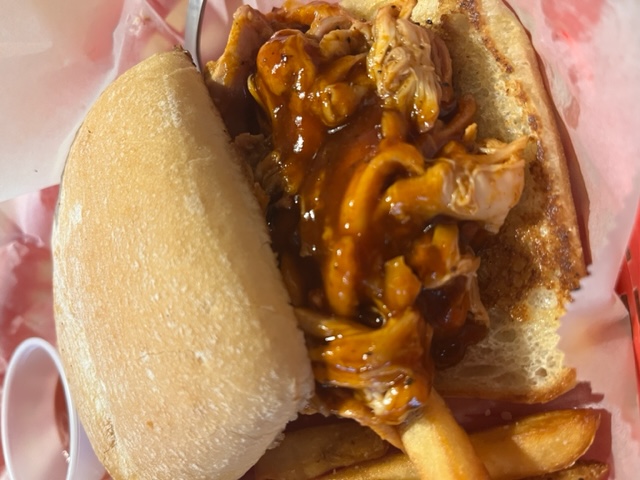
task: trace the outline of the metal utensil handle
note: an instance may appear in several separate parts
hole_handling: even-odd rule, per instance
[[[204,9],[206,4],[206,0],[189,0],[186,17],[184,45],[187,51],[189,51],[197,68],[201,71],[202,67],[200,55],[200,37],[202,22],[204,15]]]

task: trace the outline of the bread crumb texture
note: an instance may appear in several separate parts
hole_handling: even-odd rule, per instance
[[[237,478],[250,468],[305,403],[312,390],[313,382],[305,346],[279,275],[261,213],[228,146],[228,138],[208,96],[204,83],[184,52],[157,55],[128,71],[109,87],[89,113],[76,138],[64,173],[53,243],[55,312],[59,345],[79,414],[96,451],[114,479]]]

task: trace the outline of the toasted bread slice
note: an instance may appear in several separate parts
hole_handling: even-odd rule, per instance
[[[529,152],[525,190],[517,207],[512,210],[499,234],[489,240],[479,253],[482,261],[479,276],[482,299],[491,317],[491,332],[481,343],[469,348],[462,363],[438,373],[436,388],[445,395],[474,396],[528,402],[546,401],[570,389],[575,383],[575,372],[563,365],[563,353],[557,349],[559,320],[585,269],[566,163],[551,104],[543,83],[535,54],[526,32],[511,11],[499,0],[458,1],[454,0],[419,0],[413,12],[413,21],[432,24],[442,35],[449,48],[454,68],[454,86],[459,93],[472,93],[478,103],[477,120],[480,138],[493,137],[509,142],[525,134],[535,139]],[[344,0],[341,4],[362,17],[370,17],[386,1]]]

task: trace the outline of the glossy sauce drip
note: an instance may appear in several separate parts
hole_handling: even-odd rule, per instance
[[[400,221],[392,216],[375,213],[384,190],[397,179],[413,175],[400,161],[385,169],[381,177],[366,181],[376,188],[363,199],[353,193],[359,189],[353,182],[379,157],[409,150],[419,135],[407,118],[386,111],[375,92],[375,86],[366,73],[365,57],[356,50],[345,57],[325,58],[317,41],[296,30],[283,30],[274,35],[259,51],[256,70],[249,87],[265,114],[274,150],[258,165],[256,176],[272,200],[266,212],[273,243],[294,306],[315,311],[324,319],[325,335],[307,335],[316,378],[323,387],[318,395],[338,413],[353,399],[380,406],[371,420],[398,424],[410,409],[423,404],[430,389],[433,371],[431,351],[438,365],[447,366],[459,360],[466,346],[477,341],[485,331],[479,327],[466,325],[469,303],[464,279],[450,281],[442,288],[428,291],[419,285],[409,256],[417,240],[437,224],[450,220],[435,218],[430,221]],[[439,278],[447,273],[446,259],[433,252],[420,257],[419,269]],[[367,204],[359,210],[365,217],[362,228],[344,220],[355,202]],[[382,130],[383,120],[395,135],[383,139]],[[421,169],[426,161],[420,156]]]

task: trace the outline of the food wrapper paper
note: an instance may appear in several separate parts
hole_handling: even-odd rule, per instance
[[[576,367],[582,385],[550,406],[590,405],[607,412],[593,455],[611,464],[613,478],[634,479],[640,469],[640,426],[637,385],[628,315],[614,293],[615,282],[628,240],[640,194],[640,118],[634,104],[640,96],[640,4],[633,0],[566,0],[511,0],[507,1],[527,29],[540,58],[555,106],[569,159],[574,194],[590,262],[589,272],[562,322],[560,346],[565,350],[567,363]],[[0,172],[0,219],[0,381],[13,349],[25,338],[35,335],[56,342],[52,315],[50,237],[57,187],[70,143],[87,109],[105,86],[126,69],[155,52],[181,44],[188,1],[184,0],[0,0]],[[223,47],[233,11],[243,2],[210,0],[205,12],[201,52],[204,60],[217,57]],[[504,421],[518,412],[493,402],[460,403],[451,402],[462,422],[498,414]],[[272,1],[246,2],[263,10],[272,7]]]

